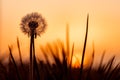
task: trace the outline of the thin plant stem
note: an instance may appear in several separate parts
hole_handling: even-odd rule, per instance
[[[71,71],[72,63],[73,56],[74,50],[74,42],[72,46],[72,51],[70,61],[70,69]]]
[[[69,52],[70,54],[69,49],[69,44],[70,46],[69,39],[69,25],[67,23],[66,28],[66,42],[67,54],[67,59],[69,56]]]
[[[93,47],[92,58],[91,63],[88,70],[86,80],[90,80],[90,76],[92,68],[94,61],[95,52],[94,45],[94,41],[93,43]]]
[[[35,44],[34,44],[34,39],[33,39],[33,70],[36,69],[36,72],[37,72],[37,79],[40,80],[40,73],[39,73],[38,64],[37,64],[36,56],[35,56]],[[36,38],[35,34],[34,36]],[[33,72],[35,72],[33,71]]]
[[[105,49],[104,52],[102,54],[101,59],[99,64],[98,71],[102,68],[104,58],[105,54]]]
[[[17,45],[19,53],[20,59],[20,61],[23,71],[24,69],[22,58],[20,46],[19,39],[17,36]]]
[[[8,48],[9,46],[10,58],[12,59],[16,72],[18,80],[21,80],[20,74],[19,73],[17,65],[12,54],[12,51],[9,45]]]
[[[32,49],[34,38],[34,34],[31,34],[30,45],[30,80],[33,80],[33,49]]]
[[[88,13],[87,17],[86,30],[85,38],[83,50],[82,55],[81,65],[80,70],[80,75],[79,80],[82,80],[82,77],[83,67],[85,55],[86,47],[87,40],[88,30],[88,23],[89,19],[89,15]]]

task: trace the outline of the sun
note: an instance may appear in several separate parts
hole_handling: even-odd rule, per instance
[[[72,67],[75,68],[80,68],[80,67],[82,56],[80,53],[75,53],[72,58]],[[88,64],[88,60],[87,55],[84,60],[84,66],[87,66]]]

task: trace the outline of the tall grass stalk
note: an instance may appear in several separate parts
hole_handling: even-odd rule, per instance
[[[98,70],[100,70],[102,66],[105,54],[105,51],[103,51],[101,58],[99,65]]]
[[[108,63],[105,70],[106,70],[106,78],[105,76],[104,80],[109,80],[111,76],[110,75],[111,71],[113,67],[114,59],[115,61],[115,56],[113,56]]]
[[[23,64],[21,51],[20,47],[19,38],[17,36],[17,45],[19,53],[20,60],[20,64],[21,64],[23,71],[24,69],[24,68]]]
[[[83,68],[84,60],[86,48],[87,39],[88,31],[88,23],[89,19],[89,15],[88,13],[87,17],[86,30],[85,38],[83,50],[82,55],[81,65],[80,70],[80,78],[79,76],[80,79],[78,80],[82,80],[82,76]]]
[[[67,23],[66,28],[66,44],[67,54],[67,58],[68,58],[70,54],[69,45],[70,47],[69,38],[69,25]]]
[[[10,46],[9,46],[10,58],[11,58],[15,68],[18,80],[22,80],[21,79],[17,65],[12,54],[12,51]]]
[[[72,61],[74,50],[74,42],[72,46],[72,51],[70,61],[70,71],[72,67]]]
[[[94,41],[93,44],[93,49],[92,56],[91,63],[88,70],[86,80],[89,80],[91,73],[92,68],[94,61],[95,52],[94,45]]]

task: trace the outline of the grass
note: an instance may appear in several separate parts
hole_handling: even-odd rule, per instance
[[[72,49],[71,48],[70,50],[69,43],[69,26],[67,26],[66,33],[66,46],[67,44],[66,48],[65,45],[60,41],[55,44],[49,44],[45,45],[48,47],[41,47],[40,49],[45,58],[46,62],[43,61],[38,59],[35,55],[35,50],[34,52],[35,47],[33,46],[32,45],[31,50],[33,47],[33,57],[34,55],[33,62],[33,80],[120,80],[120,63],[114,64],[115,60],[115,56],[112,56],[111,58],[107,63],[103,64],[104,59],[105,51],[103,53],[100,61],[98,66],[94,67],[93,67],[95,51],[94,48],[94,43],[93,46],[92,59],[90,64],[91,65],[85,68],[84,69],[84,65],[83,67],[85,55],[87,41],[88,27],[88,15],[87,19],[86,32],[84,44],[82,56],[81,67],[79,68],[73,68],[72,65],[72,60],[74,53],[74,44],[73,42]],[[17,37],[17,41],[18,49],[19,53],[20,63],[17,62],[14,57],[12,53],[12,47],[9,46],[9,64],[4,64],[2,61],[4,60],[0,60],[0,80],[30,80],[30,78],[31,78],[29,69],[30,67],[29,63],[25,62],[22,61],[22,55],[20,47],[21,47],[19,43],[19,39]],[[49,59],[49,55],[51,55],[54,63],[51,64],[50,60]],[[70,56],[70,61],[69,59],[68,55],[69,56]],[[71,50],[71,52],[69,51]],[[69,55],[71,54],[71,56]]]
[[[82,76],[83,66],[85,56],[86,46],[88,33],[88,25],[89,19],[89,15],[88,13],[87,17],[86,30],[85,38],[83,50],[82,55],[81,65],[80,72],[79,80],[82,80]]]
[[[67,52],[66,54],[65,48],[62,42],[60,42],[58,43],[62,45],[55,45],[52,47],[54,45],[50,45],[48,46],[50,47],[46,48],[50,50],[48,51],[47,52],[45,47],[42,51],[44,55],[46,60],[46,63],[40,60],[35,57],[34,64],[34,80],[79,80],[80,71],[80,68],[75,68],[71,67],[71,61],[69,64],[66,57]],[[92,59],[91,65],[86,68],[83,68],[82,78],[80,79],[85,80],[120,80],[120,63],[116,64],[116,65],[114,64],[115,58],[115,56],[111,57],[111,59],[105,64],[103,64],[105,52],[101,58],[100,65],[97,67],[92,67],[94,60],[94,49],[92,55],[93,61]],[[10,54],[9,65],[10,66],[3,64],[5,63],[0,62],[0,80],[29,80],[29,63],[22,62],[24,63],[21,64],[16,62],[12,54],[12,48],[9,47]],[[54,62],[52,65],[50,62],[47,54],[51,54],[54,61]],[[59,56],[61,53],[62,55],[62,61]],[[57,56],[56,54],[55,56],[56,52],[60,53]],[[74,44],[72,49],[73,51],[74,49]],[[56,49],[56,51],[53,50],[53,48]],[[21,67],[24,66],[24,68]],[[61,51],[58,51],[59,50]]]

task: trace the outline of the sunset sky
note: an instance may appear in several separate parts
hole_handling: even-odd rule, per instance
[[[83,52],[82,51],[84,39],[86,23],[87,13],[89,13],[89,30],[88,34],[87,53],[92,53],[92,44],[94,40],[96,57],[99,57],[104,50],[106,50],[106,55],[117,55],[117,58],[120,62],[120,0],[0,0],[0,52],[3,53],[7,52],[8,49],[8,45],[12,45],[16,50],[16,37],[19,37],[21,46],[23,50],[27,52],[29,48],[29,39],[27,35],[24,35],[20,29],[21,18],[25,16],[27,14],[33,12],[37,12],[41,14],[46,20],[48,26],[44,34],[40,37],[36,39],[36,43],[35,43],[38,48],[36,49],[39,49],[39,45],[43,45],[47,43],[48,42],[52,42],[58,39],[63,40],[61,41],[65,42],[66,36],[65,37],[66,31],[66,24],[69,24],[70,38],[70,44],[75,43],[75,48],[76,52],[79,51]]]

